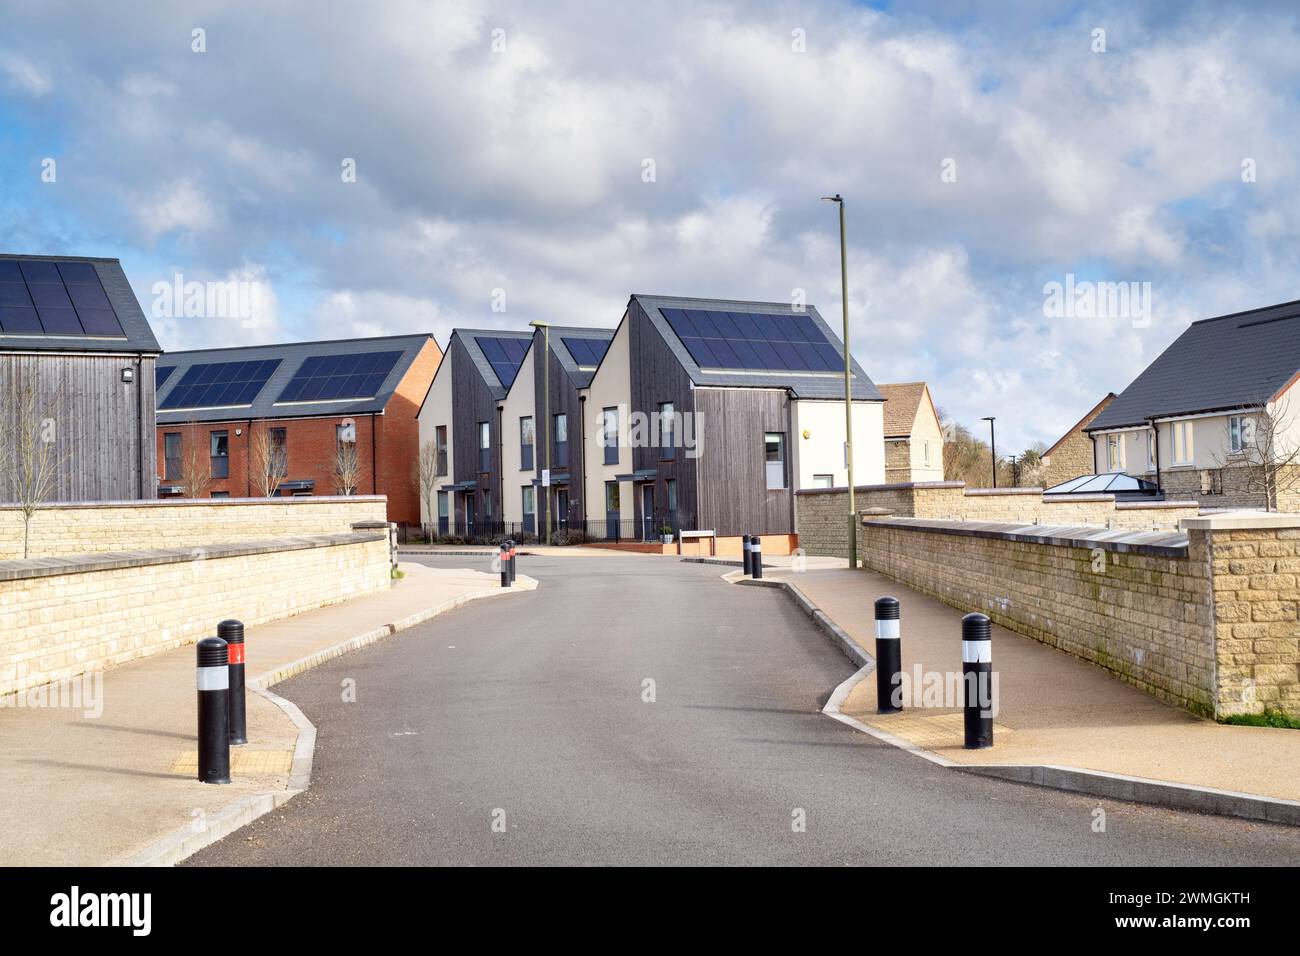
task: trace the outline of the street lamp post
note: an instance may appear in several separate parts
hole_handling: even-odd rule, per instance
[[[996,451],[994,426],[995,416],[986,416],[981,419],[989,422],[990,430],[991,461],[992,481],[992,488],[997,488],[996,463]]]
[[[551,488],[549,483],[551,460],[551,426],[549,380],[549,324],[542,320],[533,320],[529,325],[544,330],[544,404],[545,426],[545,463],[544,467],[548,482],[543,490],[546,504],[546,543],[551,544],[553,524],[553,511],[551,499]]]
[[[848,494],[848,550],[849,568],[857,569],[856,544],[857,526],[853,466],[852,404],[851,387],[851,358],[849,332],[846,250],[845,204],[842,196],[838,193],[833,196],[823,196],[821,201],[837,203],[839,214],[841,267],[843,338],[845,363],[844,376],[846,433],[846,455]]]

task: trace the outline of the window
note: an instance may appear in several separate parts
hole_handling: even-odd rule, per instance
[[[786,488],[785,469],[785,433],[765,433],[766,489],[771,490],[780,490]]]
[[[602,417],[602,444],[604,448],[604,465],[618,464],[619,458],[618,434],[619,430],[618,413],[617,407],[603,408]]]
[[[827,474],[812,475],[812,487],[819,488],[829,488],[834,487],[834,480],[833,475]]]
[[[922,445],[923,453],[923,465],[930,466],[930,444],[929,440],[924,440]]]
[[[1123,471],[1125,466],[1124,453],[1123,435],[1108,435],[1107,439],[1108,461],[1108,471],[1114,472]]]
[[[440,491],[437,494],[437,513],[438,533],[445,536],[448,532],[449,511],[448,493]]]
[[[210,497],[216,499],[229,498],[229,491],[212,491]]]
[[[528,533],[536,534],[535,499],[535,487],[526,484],[522,489],[523,523],[524,530]]]
[[[164,433],[164,480],[179,480],[182,472],[182,437],[180,433]]]
[[[484,502],[484,517],[486,521],[491,522],[493,512],[492,501],[492,496],[490,492],[484,492],[483,496]]]
[[[1153,429],[1147,432],[1147,450],[1149,467],[1152,471],[1156,468],[1157,458],[1156,433]]]
[[[659,403],[660,441],[661,450],[660,455],[660,460],[673,460],[675,456],[675,412],[673,402]]]
[[[521,470],[530,471],[534,470],[535,425],[533,417],[529,416],[520,417]]]
[[[676,525],[676,513],[678,504],[676,482],[674,479],[666,479],[665,484],[666,491],[667,509],[672,524]]]
[[[567,430],[567,414],[556,414],[554,418],[555,464],[556,468],[563,468],[569,465]]]
[[[271,451],[270,473],[277,477],[287,477],[287,432],[285,428],[269,428]]]
[[[1233,416],[1228,419],[1229,442],[1229,451],[1233,453],[1242,453],[1252,440],[1252,424],[1245,416]]]
[[[440,425],[435,427],[435,445],[437,461],[436,468],[436,475],[448,475],[447,460],[447,429],[445,425]]]
[[[1193,422],[1189,421],[1182,421],[1173,423],[1173,464],[1192,464],[1194,452],[1193,445],[1193,434],[1192,430]]]
[[[227,478],[229,474],[228,439],[228,431],[210,431],[211,478]]]
[[[336,425],[336,442],[341,445],[356,443],[356,434],[355,423],[350,420]]]
[[[490,422],[478,422],[478,429],[479,442],[478,469],[480,473],[491,471],[491,455]]]

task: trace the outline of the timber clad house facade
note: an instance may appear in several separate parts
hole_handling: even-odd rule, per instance
[[[1121,472],[1153,481],[1166,497],[1198,501],[1203,508],[1263,508],[1300,512],[1300,352],[1300,301],[1196,321],[1083,429],[1092,443],[1092,465],[1094,473]]]
[[[226,498],[352,494],[388,496],[388,520],[413,524],[420,520],[415,465],[418,453],[417,409],[440,362],[441,352],[430,334],[410,335],[164,353],[158,361],[156,451],[160,475],[159,496]]]
[[[420,413],[421,440],[447,450],[434,512],[424,516],[441,534],[482,535],[501,530],[546,534],[546,511],[553,509],[552,531],[579,529],[593,539],[648,542],[681,530],[708,530],[723,538],[749,533],[795,538],[795,491],[847,483],[842,345],[814,308],[794,313],[789,304],[634,295],[614,330],[551,326],[548,334],[457,329]],[[853,364],[855,479],[862,484],[884,481],[882,396],[861,367]],[[549,434],[551,457],[548,483],[542,481]],[[545,390],[549,367],[549,419]]]
[[[42,433],[47,422],[54,437],[55,479],[46,501],[106,501],[151,499],[155,494],[154,427],[154,367],[160,347],[117,259],[0,254],[0,435],[13,436],[16,429],[35,424]],[[0,504],[18,498],[9,474],[0,475]]]

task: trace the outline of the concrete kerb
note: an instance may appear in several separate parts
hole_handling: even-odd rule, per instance
[[[746,579],[732,572],[721,577],[730,584],[781,588],[860,669],[837,687],[822,710],[825,715],[937,765],[960,772],[1022,784],[1180,810],[1300,826],[1300,802],[1059,765],[970,765],[957,763],[843,713],[840,708],[858,683],[874,672],[874,658],[807,598],[794,584],[784,581]]]
[[[285,788],[250,795],[208,817],[197,831],[192,825],[180,826],[141,851],[109,864],[126,867],[171,866],[231,834],[308,789],[310,785],[317,731],[315,727],[295,704],[273,693],[269,687],[321,664],[405,630],[478,599],[537,589],[536,579],[520,575],[511,589],[487,588],[465,594],[300,658],[281,667],[250,679],[246,686],[278,707],[298,730],[288,782]]]

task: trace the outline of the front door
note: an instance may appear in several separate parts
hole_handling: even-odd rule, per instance
[[[642,489],[642,529],[644,541],[651,541],[655,539],[654,522],[654,484],[643,484]]]
[[[559,530],[567,529],[569,516],[569,494],[567,489],[557,489],[556,494],[556,525]]]
[[[467,493],[465,497],[466,533],[467,537],[473,537],[476,533],[475,495],[472,493]]]
[[[620,508],[619,485],[618,481],[607,481],[605,485],[606,539],[617,540],[620,536]]]

